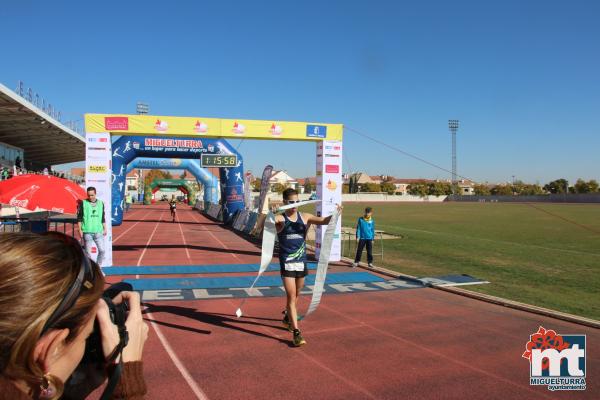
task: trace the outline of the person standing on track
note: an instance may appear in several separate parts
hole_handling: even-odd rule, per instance
[[[358,242],[357,250],[354,262],[351,266],[356,267],[360,261],[364,247],[366,246],[367,252],[368,267],[373,269],[373,261],[372,246],[375,236],[375,224],[372,215],[372,208],[366,206],[364,216],[360,217],[357,222],[356,235]]]
[[[311,224],[318,225],[327,225],[332,217],[317,217],[311,214],[298,212],[297,208],[292,208],[275,217],[275,222],[278,235],[280,270],[286,294],[286,309],[284,313],[283,323],[293,334],[293,343],[295,347],[303,346],[306,342],[298,327],[296,304],[300,293],[304,285],[305,276],[309,275],[306,261],[306,234]],[[289,188],[283,191],[283,201],[285,205],[299,203],[297,190]],[[337,208],[340,212],[342,207]]]
[[[131,193],[127,193],[125,200],[125,212],[128,212],[133,202],[133,195],[132,197]]]
[[[92,247],[95,243],[98,252],[97,261],[98,265],[103,266],[105,250],[105,241],[104,237],[107,233],[105,218],[104,203],[96,197],[96,189],[90,186],[87,189],[88,198],[80,202],[78,207],[77,218],[78,223],[77,226],[78,232],[84,243],[85,250],[89,257],[92,258]]]
[[[176,209],[177,203],[175,197],[173,196],[169,203],[171,215],[172,217],[172,221],[174,224],[176,217]]]

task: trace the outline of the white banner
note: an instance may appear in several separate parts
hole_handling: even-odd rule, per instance
[[[111,136],[109,133],[86,133],[86,154],[85,171],[86,187],[96,187],[97,198],[102,201],[104,205],[107,234],[105,237],[105,255],[102,267],[113,266],[112,243],[112,233],[111,208],[112,172],[111,165],[112,161]],[[97,250],[94,245],[92,248],[92,257],[95,261],[97,257]]]
[[[316,167],[317,197],[323,201],[317,206],[317,216],[328,216],[333,214],[337,204],[342,204],[342,143],[337,141],[324,141],[316,144],[317,148]],[[333,235],[331,253],[328,261],[339,261],[341,258],[341,217],[337,223],[335,231]],[[321,226],[317,226],[316,245],[316,255],[319,257],[325,231],[325,227]]]

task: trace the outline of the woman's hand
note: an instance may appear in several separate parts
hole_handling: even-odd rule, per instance
[[[140,298],[138,292],[125,292],[120,293],[113,299],[113,303],[118,304],[126,300],[130,308],[125,325],[128,332],[129,340],[127,345],[123,351],[123,362],[137,361],[141,361],[143,352],[143,348],[148,335],[148,325],[142,320]],[[120,341],[118,328],[110,319],[108,307],[103,300],[99,300],[97,308],[97,317],[100,327],[104,355],[107,357],[112,353]]]

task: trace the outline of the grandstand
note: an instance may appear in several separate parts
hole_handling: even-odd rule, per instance
[[[28,171],[38,172],[53,165],[79,161],[83,161],[85,157],[85,142],[83,137],[34,104],[35,99],[25,99],[0,83],[0,167],[7,167],[12,170],[15,166]]]

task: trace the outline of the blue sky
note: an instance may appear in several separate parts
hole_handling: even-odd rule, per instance
[[[134,113],[136,100],[146,101],[154,114],[342,123],[447,168],[451,169],[451,140],[446,120],[455,118],[461,121],[458,137],[458,174],[482,181],[508,181],[513,175],[526,181],[543,183],[558,177],[599,179],[600,117],[600,1],[454,1],[386,2],[374,1],[232,2],[160,1],[47,2],[23,0],[4,4],[0,7],[1,48],[0,82],[13,89],[21,79],[62,111],[65,119],[80,119],[85,112]],[[408,177],[446,178],[450,175],[345,131],[345,170]],[[239,144],[248,168],[258,174],[268,162],[298,177],[314,175],[314,143],[246,142]]]

